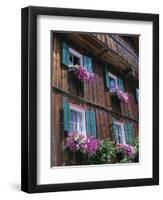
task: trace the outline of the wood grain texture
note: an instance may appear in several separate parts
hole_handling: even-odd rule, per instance
[[[121,112],[117,113],[112,104],[110,93],[106,90],[104,78],[104,68],[105,60],[103,56],[97,56],[97,52],[99,53],[95,47],[99,47],[101,45],[95,43],[94,47],[92,47],[93,39],[87,34],[80,36],[80,34],[65,34],[54,33],[53,38],[53,46],[54,44],[52,55],[52,118],[51,122],[52,134],[52,141],[51,146],[52,166],[64,165],[66,158],[64,154],[64,133],[62,127],[62,117],[63,110],[62,105],[63,99],[67,99],[68,102],[79,105],[88,110],[91,110],[95,112],[96,120],[97,135],[99,139],[104,139],[108,138],[113,139],[112,130],[112,116],[123,122],[129,122],[133,123],[134,131],[135,136],[137,136],[139,131],[138,128],[138,104],[135,100],[133,92],[133,88],[137,87],[137,81],[131,80],[122,72],[122,68],[117,66],[122,61],[117,59],[112,59],[111,56],[107,56],[107,60],[111,58],[108,62],[112,61],[109,65],[109,70],[114,74],[118,76],[124,80],[126,93],[127,91],[130,96],[130,104],[128,105],[121,103]],[[95,75],[95,83],[92,85],[86,83],[82,85],[80,82],[73,78],[72,74],[61,64],[61,42],[62,40],[66,41],[70,46],[83,55],[88,55],[92,57],[93,65],[93,71]],[[117,52],[119,47],[115,40],[107,35],[103,34],[96,34],[96,38],[105,43],[113,50]],[[104,48],[100,49],[104,51]],[[76,41],[78,38],[78,42]]]

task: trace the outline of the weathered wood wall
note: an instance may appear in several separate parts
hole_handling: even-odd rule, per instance
[[[51,78],[52,82],[51,103],[52,110],[51,127],[52,137],[51,154],[52,166],[57,165],[63,165],[64,159],[64,153],[63,149],[64,145],[64,134],[62,128],[62,121],[63,99],[67,98],[70,103],[77,104],[82,106],[87,109],[95,111],[96,115],[97,134],[100,139],[109,138],[113,139],[112,132],[112,123],[111,116],[115,116],[123,121],[129,120],[133,123],[134,127],[134,131],[135,135],[138,135],[138,125],[137,121],[138,117],[138,105],[135,100],[133,92],[134,83],[128,82],[126,77],[124,81],[125,83],[125,89],[130,95],[130,105],[128,106],[122,103],[121,104],[122,113],[117,113],[112,110],[110,96],[109,92],[105,90],[104,71],[104,64],[99,57],[93,57],[93,68],[95,75],[95,80],[96,80],[94,85],[84,84],[83,88],[75,95],[76,91],[74,86],[78,87],[78,84],[74,84],[70,80],[69,73],[65,67],[61,65],[61,37],[55,33],[53,39],[52,61]],[[80,53],[84,53],[81,47],[77,46],[73,41],[70,45]],[[114,70],[113,66],[110,67],[111,72],[119,76],[122,76],[120,72]],[[82,99],[86,100],[86,103],[82,103]],[[67,94],[72,94],[74,95],[67,96]]]

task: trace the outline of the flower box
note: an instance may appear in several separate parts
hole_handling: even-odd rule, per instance
[[[75,65],[70,65],[69,71],[73,73],[74,76],[78,79],[83,82],[90,83],[88,84],[94,83],[95,77],[94,73],[90,72],[85,68],[83,66]]]
[[[129,102],[129,97],[128,93],[126,93],[119,89],[113,88],[110,89],[110,94],[113,96],[117,96],[120,101],[128,104]]]

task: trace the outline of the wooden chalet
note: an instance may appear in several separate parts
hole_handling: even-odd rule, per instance
[[[52,51],[51,86],[51,138],[51,166],[60,166],[67,165],[64,150],[65,135],[71,132],[75,131],[94,136],[100,139],[108,138],[113,141],[124,144],[130,144],[134,138],[138,136],[139,118],[138,105],[139,99],[138,95],[139,93],[139,57],[138,58],[139,51],[138,36],[133,35],[131,36],[127,35],[94,33],[60,33],[52,32]],[[86,83],[76,79],[72,74],[70,69],[70,64],[76,64],[81,65],[89,71],[93,72],[95,76],[95,80],[93,84]],[[114,88],[118,88],[129,95],[129,103],[122,102],[114,95],[110,92],[110,88]]]

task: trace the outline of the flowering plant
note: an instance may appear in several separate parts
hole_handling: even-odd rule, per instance
[[[126,93],[118,89],[117,94],[118,97],[122,102],[129,103],[129,97],[128,93]]]
[[[72,156],[69,161],[74,164],[105,164],[121,162],[122,163],[127,162],[125,163],[132,162],[138,162],[138,157],[139,155],[137,150],[136,147],[128,144],[122,145],[124,144],[115,144],[115,142],[111,141],[108,139],[101,140],[97,139],[94,137],[88,136],[74,132],[69,134],[66,138],[65,143],[65,149],[68,150],[67,153],[70,153]]]
[[[78,151],[79,151],[90,156],[95,154],[99,147],[100,142],[99,140],[95,138],[90,136],[86,136],[82,134],[76,133],[70,133],[68,137],[66,138],[66,142],[65,144],[66,148],[67,148],[73,152]]]
[[[136,152],[136,150],[132,145],[126,144],[125,145],[121,144],[116,144],[115,151],[116,149],[116,153],[118,156],[119,154],[122,160],[124,157],[125,157],[129,159],[132,159],[134,156]]]
[[[96,153],[97,154],[92,155],[89,159],[89,164],[104,164],[115,163],[115,146],[114,142],[110,141],[108,140],[110,139],[105,139],[100,141],[100,146]]]
[[[93,83],[95,79],[95,77],[94,73],[90,72],[85,68],[82,66],[76,65],[72,65],[71,64],[70,69],[69,71],[73,71],[74,74],[76,78],[84,82],[91,83]]]
[[[128,93],[126,93],[119,89],[113,88],[115,89],[110,89],[111,94],[117,94],[117,98],[118,97],[120,101],[127,103],[129,103],[129,97]]]

